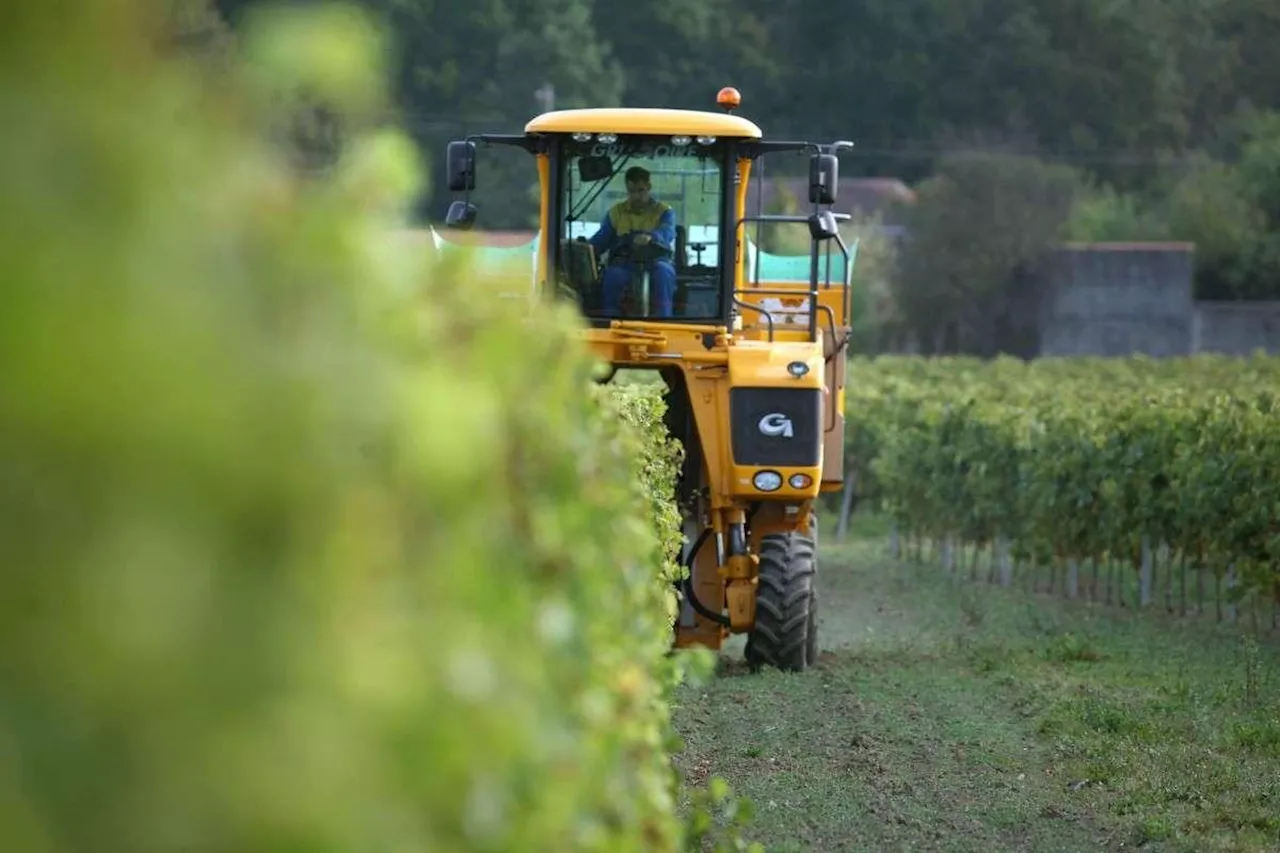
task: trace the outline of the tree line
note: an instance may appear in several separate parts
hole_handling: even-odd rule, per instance
[[[515,131],[543,109],[620,105],[711,109],[717,88],[732,84],[744,93],[742,112],[775,137],[855,140],[857,148],[844,156],[843,175],[899,177],[917,189],[919,199],[903,216],[912,233],[911,249],[894,264],[894,313],[936,318],[942,305],[961,326],[1006,300],[1045,245],[1062,240],[1193,240],[1197,246],[1196,296],[1211,299],[1280,298],[1280,50],[1280,6],[1269,0],[871,0],[856,4],[819,4],[794,0],[705,0],[697,5],[667,0],[485,0],[464,4],[414,0],[362,0],[395,34],[392,62],[398,115],[416,139],[435,179],[418,208],[422,220],[439,221],[447,205],[441,154],[448,139],[475,130]],[[536,176],[523,151],[486,149],[478,200],[486,228],[536,228]],[[216,0],[216,8],[232,28],[251,1]]]

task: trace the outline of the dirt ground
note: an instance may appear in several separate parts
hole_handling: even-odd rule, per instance
[[[938,569],[889,559],[882,538],[864,536],[845,546],[823,546],[819,572],[821,661],[807,674],[750,673],[742,663],[740,637],[723,650],[720,671],[712,683],[682,687],[675,721],[687,744],[677,763],[691,780],[720,775],[755,805],[752,837],[773,851],[1122,851],[1278,851],[1280,843],[1280,650],[1243,641],[1238,630],[1177,623],[948,578]]]

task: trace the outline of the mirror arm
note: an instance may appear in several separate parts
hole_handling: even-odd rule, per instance
[[[481,142],[487,145],[503,145],[523,148],[530,153],[542,153],[547,147],[547,139],[541,135],[519,134],[495,134],[483,133],[481,134],[471,134],[465,137],[465,141]]]
[[[748,158],[754,160],[766,154],[811,150],[817,151],[820,147],[815,143],[804,141],[772,140],[754,140],[740,145],[740,152]]]

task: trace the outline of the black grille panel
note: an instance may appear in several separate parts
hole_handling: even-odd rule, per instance
[[[735,388],[730,390],[730,408],[732,424],[732,453],[736,464],[759,466],[813,466],[818,464],[821,447],[821,390],[812,388]],[[783,434],[789,424],[790,436]],[[772,435],[762,430],[762,420],[764,426]]]

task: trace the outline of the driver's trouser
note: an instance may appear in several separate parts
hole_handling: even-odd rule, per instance
[[[670,260],[658,259],[645,264],[648,270],[654,316],[662,318],[669,318],[673,316],[673,304],[676,286],[676,275],[674,266]],[[608,316],[619,316],[621,296],[637,269],[637,265],[628,263],[620,263],[607,266],[604,272],[602,282],[602,313]]]

